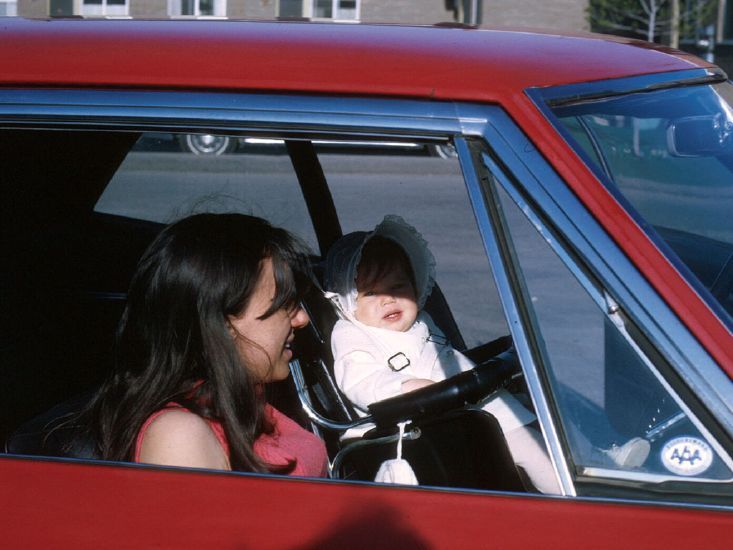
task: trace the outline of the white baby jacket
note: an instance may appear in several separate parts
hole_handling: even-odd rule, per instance
[[[366,417],[369,404],[402,394],[403,381],[419,378],[429,379],[437,382],[473,368],[474,364],[465,356],[453,348],[427,313],[420,312],[414,324],[406,333],[368,326],[356,320],[339,320],[334,327],[331,338],[336,382],[347,397],[356,407],[359,414]],[[508,392],[502,389],[494,395],[481,407],[496,417],[505,433],[531,422],[535,417]]]

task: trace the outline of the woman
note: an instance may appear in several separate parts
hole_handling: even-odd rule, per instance
[[[326,473],[326,452],[321,441],[265,402],[263,384],[287,378],[294,331],[310,321],[299,305],[299,293],[309,282],[307,260],[300,246],[290,234],[261,219],[237,214],[202,214],[189,217],[165,228],[142,257],[133,278],[118,332],[115,369],[92,403],[95,437],[105,458],[167,465],[318,476]]]

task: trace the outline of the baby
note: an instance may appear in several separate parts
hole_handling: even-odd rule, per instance
[[[361,415],[366,415],[367,407],[372,403],[421,388],[473,368],[474,364],[465,356],[453,348],[428,314],[422,310],[435,282],[435,260],[422,236],[398,216],[387,216],[371,233],[359,232],[346,235],[333,246],[328,255],[325,278],[327,296],[335,302],[342,316],[333,329],[332,344],[336,382]],[[558,493],[559,489],[555,474],[539,432],[526,426],[536,418],[506,390],[499,390],[483,405],[483,409],[492,414],[500,424],[515,462],[524,468],[535,487],[543,493]]]

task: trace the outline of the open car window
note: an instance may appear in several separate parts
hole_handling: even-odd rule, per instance
[[[166,224],[197,212],[236,212],[259,216],[297,235],[314,250],[318,248],[314,230],[289,156],[282,140],[263,140],[231,135],[142,133],[104,190],[94,207],[96,212]]]
[[[343,233],[371,229],[388,214],[398,214],[423,234],[436,258],[438,291],[442,297],[431,306],[430,313],[456,349],[474,352],[473,359],[480,361],[510,345],[509,334],[459,163],[450,146],[415,140],[363,140],[347,135],[324,139],[302,133],[295,138],[272,131],[265,137],[241,133],[219,134],[98,129],[76,130],[34,129],[0,131],[5,158],[15,159],[6,172],[4,191],[12,215],[3,219],[11,260],[5,267],[4,339],[3,438],[57,405],[95,389],[110,370],[113,334],[125,304],[127,287],[141,253],[163,226],[188,215],[203,212],[238,212],[259,216],[294,233],[311,248],[316,276],[322,275],[322,255],[329,240],[317,231],[340,226]],[[492,462],[480,459],[481,454],[454,453],[449,443],[439,452],[455,455],[449,467],[460,475],[444,475],[441,465],[430,465],[430,472],[443,486],[496,488],[497,471]],[[435,436],[450,443],[469,436],[488,457],[501,433],[493,424],[489,432],[472,433],[457,420],[454,427]],[[306,426],[311,427],[288,383],[272,389],[276,406]],[[320,187],[314,164],[305,170],[291,150],[292,143],[315,147],[307,161],[321,166],[335,212]],[[373,480],[374,472],[354,477],[357,466],[349,466],[351,479]],[[380,448],[380,461],[393,455],[390,442]],[[52,303],[54,315],[33,315]],[[330,351],[327,344],[318,351],[327,364]],[[422,454],[438,453],[438,446],[422,448]],[[322,333],[328,333],[335,319],[331,316],[331,326],[318,326]],[[338,450],[338,443],[332,444],[332,457]],[[509,455],[502,458],[513,469]],[[45,158],[35,152],[49,151]],[[311,397],[318,398],[319,385]]]
[[[361,142],[345,139],[327,141],[315,140],[315,148],[332,196],[343,233],[373,229],[386,215],[399,214],[423,234],[436,258],[438,283],[449,304],[460,332],[461,347],[471,348],[509,333],[476,226],[457,157],[435,154],[435,149],[417,143],[389,142]],[[151,132],[141,135],[94,205],[95,212],[165,224],[196,212],[239,212],[259,216],[298,235],[314,252],[319,250],[318,240],[290,158],[282,140],[230,135],[167,134]]]

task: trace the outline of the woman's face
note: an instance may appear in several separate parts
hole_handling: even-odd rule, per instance
[[[286,379],[289,374],[288,364],[293,355],[290,347],[294,338],[294,331],[307,325],[309,321],[308,316],[301,307],[292,310],[280,309],[267,318],[260,318],[269,308],[275,296],[276,287],[271,258],[265,258],[261,263],[261,271],[247,307],[239,316],[228,318],[238,351],[246,366],[257,379],[263,382],[268,382]]]

